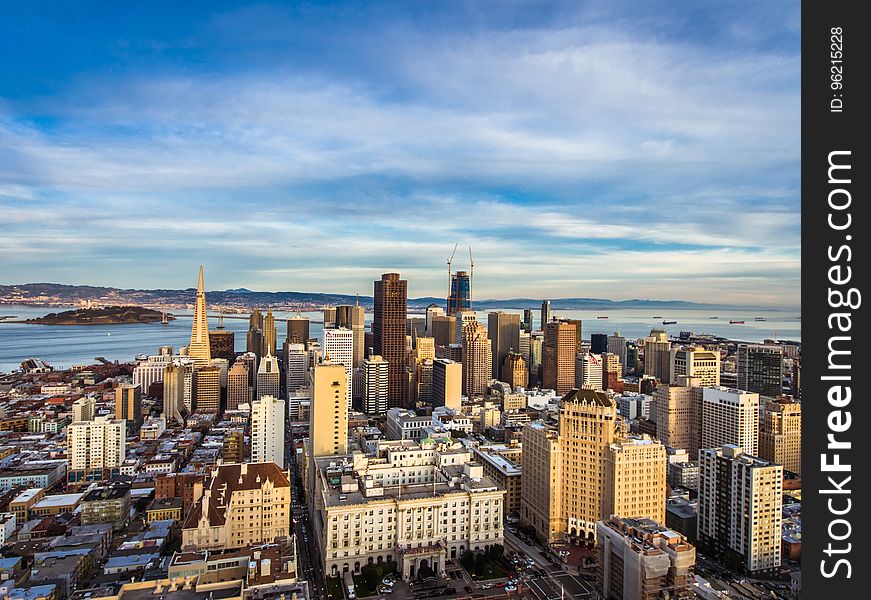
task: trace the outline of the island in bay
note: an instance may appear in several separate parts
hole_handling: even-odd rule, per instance
[[[24,323],[47,325],[105,325],[161,322],[165,314],[156,310],[135,306],[108,306],[96,308],[84,308],[55,313],[51,313],[39,318],[27,319]],[[166,319],[172,321],[175,317],[166,313]]]

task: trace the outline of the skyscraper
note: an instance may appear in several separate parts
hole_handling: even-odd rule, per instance
[[[433,406],[445,406],[458,410],[461,406],[462,387],[463,373],[462,364],[448,359],[439,359],[433,360],[432,391]]]
[[[519,352],[509,352],[505,357],[502,367],[502,380],[510,384],[512,388],[526,388],[528,384],[528,372],[524,358]]]
[[[142,398],[141,389],[139,385],[134,385],[122,384],[115,388],[115,418],[126,420],[127,426],[137,431],[143,421],[141,398]]]
[[[431,324],[432,330],[431,335],[435,340],[436,346],[447,346],[456,342],[457,336],[456,331],[457,321],[455,316],[444,316],[434,315],[431,320]]]
[[[783,377],[783,348],[777,345],[739,344],[737,354],[738,388],[744,390],[757,393],[763,396],[774,398],[778,398],[782,395]]]
[[[524,309],[523,314],[523,318],[521,323],[523,332],[530,333],[533,329],[533,322],[532,309]]]
[[[541,359],[542,371],[542,387],[552,389],[561,395],[567,394],[575,385],[577,345],[575,324],[559,321],[550,321],[545,325]]]
[[[125,421],[97,415],[94,420],[71,423],[68,427],[67,450],[68,460],[68,482],[108,479],[120,473],[120,468],[126,457],[126,432]]]
[[[669,447],[686,449],[691,457],[697,457],[700,444],[700,414],[701,403],[697,396],[701,396],[703,390],[697,386],[698,380],[687,380],[688,385],[666,384],[660,383],[656,388],[654,405],[656,412],[657,438]]]
[[[783,400],[766,402],[764,409],[759,451],[760,458],[783,466],[784,470],[801,475],[801,437],[802,411],[800,402]]]
[[[269,309],[263,320],[263,346],[261,350],[262,355],[269,355],[276,356],[277,331],[274,316],[271,309]]]
[[[220,408],[221,394],[221,373],[218,367],[210,366],[194,369],[192,379],[193,401],[193,406],[196,412],[219,412]]]
[[[468,396],[483,395],[486,391],[492,376],[492,349],[490,341],[487,336],[487,329],[480,323],[469,323],[464,328],[462,351],[463,384],[463,393]]]
[[[644,374],[655,377],[659,382],[670,383],[670,379],[671,346],[666,332],[661,330],[652,330],[649,336],[644,339]]]
[[[385,273],[380,280],[374,282],[374,316],[372,325],[373,341],[373,354],[382,356],[388,363],[388,407],[398,407],[403,405],[405,397],[404,383],[406,368],[405,360],[407,297],[407,281],[401,280],[398,273]]]
[[[265,395],[251,402],[251,462],[275,462],[281,469],[285,467],[284,449],[285,445],[285,401],[270,395]]]
[[[163,414],[168,426],[171,422],[182,423],[182,411],[186,408],[184,403],[185,391],[185,384],[186,376],[192,373],[192,365],[179,359],[169,363],[164,369],[163,380]],[[190,359],[183,359],[186,361]]]
[[[286,367],[286,374],[287,398],[289,399],[293,393],[306,385],[306,352],[303,343],[290,343],[286,345],[285,361]]]
[[[364,308],[358,305],[341,305],[336,307],[336,327],[345,328],[350,329],[353,333],[353,368],[361,367],[364,356],[365,320],[365,312]]]
[[[721,447],[728,444],[739,446],[753,456],[757,456],[759,432],[759,394],[720,387],[716,388],[702,388],[702,411],[701,448],[705,449]]]
[[[211,330],[209,333],[210,353],[213,358],[220,358],[232,361],[235,355],[235,337],[234,332],[221,327],[219,327],[215,330]]]
[[[671,349],[670,368],[670,376],[669,381],[673,383],[677,382],[679,377],[684,376],[698,379],[702,387],[716,387],[720,385],[720,352],[707,350],[702,347],[690,347],[688,348],[675,348]]]
[[[310,330],[309,319],[301,316],[296,316],[287,319],[287,332],[286,337],[288,342],[296,344],[307,344],[310,336]]]
[[[268,354],[261,359],[258,369],[256,380],[256,399],[261,399],[267,396],[278,398],[280,394],[280,381],[281,377],[277,358]]]
[[[580,388],[596,390],[603,390],[603,380],[604,374],[603,363],[601,355],[586,352],[577,356],[576,365],[576,387]]]
[[[227,406],[227,410],[236,410],[240,404],[248,404],[251,400],[250,395],[248,364],[242,360],[236,360],[228,373]]]
[[[469,274],[465,271],[458,271],[451,276],[451,287],[447,301],[447,315],[453,315],[460,311],[466,311],[471,309],[471,291]]]
[[[520,350],[520,315],[499,311],[488,313],[488,319],[487,334],[491,341],[493,370],[492,371],[492,378],[505,381],[505,376],[502,372],[502,366],[509,352]]]
[[[607,353],[618,355],[622,369],[622,374],[626,374],[628,372],[627,367],[627,352],[626,339],[620,335],[620,331],[615,331],[615,333],[607,338]]]
[[[425,315],[425,334],[430,337],[435,337],[433,332],[432,323],[433,317],[441,317],[445,316],[445,310],[435,304],[432,304],[427,307]]]
[[[348,407],[351,408],[352,396],[352,389],[351,385],[353,370],[354,344],[354,336],[352,330],[344,327],[335,327],[333,328],[325,328],[323,332],[322,349],[323,347],[324,357],[334,364],[340,364],[344,366],[346,370],[347,379],[349,383],[346,390]]]
[[[608,351],[608,334],[594,333],[590,337],[590,352],[594,354],[602,354]]]
[[[90,396],[82,396],[73,402],[72,408],[73,412],[72,422],[89,421],[94,420],[95,414],[95,409],[96,401],[94,397]]]
[[[546,324],[551,321],[551,300],[544,300],[541,305],[540,322],[540,329],[544,330]]]
[[[730,554],[739,556],[744,568],[749,574],[777,572],[781,563],[783,467],[748,454],[739,446],[729,444],[721,447],[700,450],[700,477],[698,511],[698,525],[699,547],[714,558]]]
[[[375,355],[365,359],[363,363],[364,379],[363,411],[368,415],[381,415],[386,414],[388,406],[388,364],[381,356]]]
[[[209,339],[209,335],[204,288],[203,268],[201,264],[199,271],[198,282],[190,343],[188,347],[188,354],[194,362],[197,367],[210,365],[211,357]]]
[[[311,371],[312,395],[310,414],[310,435],[311,457],[328,456],[343,456],[347,454],[348,444],[348,425],[347,388],[349,384],[344,365],[332,364],[326,361],[312,367]]]

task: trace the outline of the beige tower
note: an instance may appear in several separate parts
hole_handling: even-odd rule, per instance
[[[544,327],[544,340],[542,346],[542,387],[552,389],[561,395],[569,393],[575,385],[575,373],[577,349],[576,324],[558,321],[551,321]]]
[[[237,360],[230,369],[228,373],[227,400],[227,409],[232,410],[236,410],[240,404],[246,404],[250,402],[249,371],[248,364],[242,360]]]
[[[200,265],[192,330],[190,343],[188,347],[188,354],[193,360],[196,366],[205,366],[209,365],[211,361],[206,304],[204,289],[203,267]]]
[[[313,367],[311,371],[312,389],[312,396],[310,412],[310,440],[312,457],[327,456],[344,456],[347,452],[348,430],[347,379],[346,371],[343,365],[324,362]]]
[[[525,359],[519,352],[509,352],[505,357],[502,367],[502,379],[514,388],[526,388],[528,384],[528,372]]]
[[[648,518],[660,523],[665,523],[667,458],[665,448],[661,443],[646,437],[623,439],[613,443],[606,449],[605,458],[601,519],[607,519],[612,516]]]
[[[562,478],[563,457],[562,449],[557,430],[538,422],[532,422],[524,428],[523,435],[521,476],[521,507],[520,514],[523,522],[533,527],[539,537],[548,541],[554,541],[561,538],[565,527],[562,505],[562,496],[559,484]]]
[[[669,383],[676,383],[680,376],[692,377],[699,380],[699,385],[703,387],[720,386],[720,355],[718,350],[710,351],[700,347],[692,347],[690,348],[675,348],[671,350]]]
[[[766,403],[763,416],[762,430],[760,434],[759,449],[760,458],[783,466],[784,470],[801,475],[801,432],[802,416],[801,403],[786,400]]]
[[[198,369],[194,371],[192,384],[194,392],[193,406],[196,412],[218,412],[220,408],[221,390],[220,380],[221,376],[220,368],[209,366]]]
[[[670,382],[671,345],[668,339],[668,335],[665,331],[657,330],[652,330],[650,336],[644,339],[644,373],[654,377],[659,381],[666,383]]]
[[[137,429],[143,422],[141,398],[141,389],[139,384],[133,385],[121,384],[115,390],[115,418],[126,420],[128,427]]]
[[[657,437],[668,447],[687,449],[694,461],[698,454],[700,443],[698,410],[700,403],[697,398],[701,393],[701,388],[681,385],[663,384],[658,385],[654,396],[656,411]]]
[[[483,324],[475,322],[468,324],[464,327],[462,353],[463,383],[463,391],[466,396],[482,395],[486,392],[492,373],[492,348],[487,335],[487,331]]]

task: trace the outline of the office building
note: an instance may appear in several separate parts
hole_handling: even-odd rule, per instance
[[[196,412],[219,412],[221,408],[221,387],[220,383],[221,373],[218,367],[207,366],[194,370],[192,382],[193,392],[193,406]]]
[[[654,600],[662,598],[694,598],[694,568],[696,559],[695,550],[684,535],[663,526],[654,520],[643,518],[609,518],[597,524],[598,551],[597,582],[605,600]]]
[[[590,350],[591,353],[600,355],[608,351],[608,335],[599,333],[591,333]]]
[[[708,555],[719,558],[727,555],[738,556],[745,572],[753,575],[778,572],[781,562],[783,467],[745,453],[741,447],[728,444],[718,448],[708,448],[700,451],[700,473],[698,515],[699,547]]]
[[[667,332],[660,330],[652,330],[650,335],[644,339],[644,374],[657,378],[657,382],[670,383],[671,355],[671,343],[669,342]]]
[[[781,398],[783,386],[783,347],[778,345],[739,344],[737,350],[737,362],[738,384],[739,389],[757,393],[762,396],[774,398]]]
[[[281,376],[277,358],[268,353],[261,359],[256,378],[256,386],[255,399],[261,399],[266,396],[271,396],[276,398],[280,397],[280,384]]]
[[[94,419],[95,415],[96,399],[91,396],[82,396],[73,402],[72,409],[73,413],[72,422],[91,421]]]
[[[143,420],[142,409],[142,397],[141,390],[139,385],[133,385],[121,384],[115,388],[115,419],[122,419],[127,421],[127,426],[132,428],[137,429],[141,426]]]
[[[348,428],[347,388],[349,384],[345,366],[324,361],[311,369],[312,398],[310,412],[310,445],[312,457],[327,456],[342,456],[347,454]],[[389,384],[389,368],[388,370],[388,386]]]
[[[600,355],[588,353],[583,353],[577,356],[576,363],[576,387],[595,390],[603,390],[603,361]]]
[[[490,341],[487,337],[487,331],[483,324],[475,323],[466,325],[464,331],[462,351],[463,393],[467,396],[483,395],[491,379],[492,369],[492,349]]]
[[[126,457],[126,424],[124,420],[112,419],[106,416],[97,416],[94,420],[70,423],[67,430],[68,478],[70,482],[101,480],[108,479],[120,473],[120,468]]]
[[[283,468],[285,464],[285,424],[286,420],[285,401],[270,395],[265,395],[251,402],[251,417],[250,421],[251,443],[251,461],[255,463],[264,462],[273,462]]]
[[[619,357],[619,360],[622,367],[621,375],[625,375],[628,371],[627,366],[627,339],[621,336],[619,331],[615,331],[615,333],[607,338],[607,350],[608,354],[613,354]]]
[[[613,515],[627,517],[632,515],[645,517],[658,522],[665,522],[667,464],[666,449],[661,443],[646,436],[619,439],[606,447],[604,455],[602,494],[602,517]]]
[[[457,321],[455,316],[444,316],[434,315],[431,320],[432,325],[431,336],[434,338],[436,346],[447,346],[456,342],[457,336],[456,328]]]
[[[783,466],[785,471],[801,475],[801,434],[802,414],[801,403],[792,401],[782,400],[766,402],[764,409],[762,425],[759,442],[759,452],[760,458]]]
[[[187,349],[187,354],[193,361],[196,366],[209,366],[211,359],[208,324],[206,308],[206,302],[204,290],[203,267],[200,265],[192,328],[191,339]]]
[[[306,385],[306,365],[307,359],[304,343],[286,343],[285,350],[286,380],[287,394],[288,398],[298,390]]]
[[[274,316],[271,309],[269,309],[263,319],[263,333],[261,355],[269,355],[274,356],[276,355],[277,333]]]
[[[505,376],[502,372],[502,367],[509,352],[518,351],[520,347],[520,315],[500,311],[488,313],[488,319],[487,334],[491,342],[492,368],[492,378],[505,381]]]
[[[349,384],[347,387],[347,399],[348,407],[351,408],[352,396],[352,385],[354,346],[354,335],[352,329],[341,327],[334,328],[324,328],[323,333],[322,346],[324,357],[334,364],[341,364],[345,367],[347,380]]]
[[[363,363],[364,377],[363,411],[369,415],[382,415],[387,413],[388,405],[388,363],[380,356],[376,355],[366,358]]]
[[[461,405],[463,374],[463,364],[447,359],[435,359],[433,363],[432,386],[432,398],[433,406],[446,406],[453,409],[459,409]]]
[[[618,355],[607,352],[601,356],[602,382],[602,390],[613,390],[619,392],[623,392],[622,381],[622,367]]]
[[[752,456],[757,456],[759,432],[759,394],[719,387],[717,388],[702,388],[702,412],[701,449],[717,448],[728,444],[739,446]]]
[[[190,395],[193,372],[193,364],[186,359],[179,358],[168,364],[164,369],[163,382],[163,414],[168,424],[172,422],[182,423],[182,413],[186,411],[185,399],[186,389]]]
[[[308,341],[310,337],[310,328],[309,319],[301,316],[296,316],[287,319],[287,332],[286,337],[287,341],[293,344],[301,344],[305,345]]]
[[[372,325],[373,343],[372,351],[374,355],[381,355],[388,363],[388,406],[401,406],[406,398],[404,383],[406,369],[405,358],[406,336],[407,281],[401,280],[398,273],[385,273],[380,280],[374,282],[374,312]]]
[[[542,387],[555,390],[557,394],[564,395],[571,391],[575,384],[577,346],[576,333],[576,328],[575,324],[559,321],[551,321],[546,324],[544,331],[544,339],[542,345],[541,367],[542,375]]]
[[[701,400],[702,388],[698,387],[698,380],[689,379],[687,385],[665,384],[661,383],[657,387],[654,395],[656,411],[657,437],[668,447],[686,449],[691,457],[697,457],[701,442],[700,430],[701,426]]]
[[[365,320],[365,313],[364,308],[358,305],[342,305],[336,307],[336,327],[350,329],[353,334],[353,368],[357,368],[361,367],[364,356]]]
[[[471,311],[461,311],[456,314],[456,335],[457,333],[456,343],[462,345],[464,332],[466,328],[470,326],[477,327],[478,323],[477,312]]]
[[[523,317],[521,323],[521,328],[523,332],[529,333],[533,330],[534,326],[533,317],[533,313],[532,309],[523,309]]]
[[[445,310],[436,304],[431,304],[426,308],[425,315],[425,334],[429,337],[434,337],[433,324],[433,318],[446,316]]]
[[[224,359],[231,362],[235,356],[235,336],[234,332],[219,326],[216,330],[209,331],[210,354],[213,359],[216,358]]]
[[[701,387],[720,387],[720,355],[718,350],[709,351],[701,347],[691,347],[689,348],[672,348],[671,353],[669,382],[673,383],[677,382],[679,377],[690,377],[698,380]]]
[[[227,410],[236,410],[241,404],[249,404],[251,401],[251,389],[249,385],[250,380],[248,363],[246,361],[236,360],[228,373],[227,400]]]
[[[544,300],[542,303],[540,313],[540,329],[544,330],[546,326],[551,320],[551,300]]]
[[[145,360],[140,360],[134,368],[133,373],[133,384],[139,384],[143,394],[147,397],[152,385],[163,381],[164,368],[173,360],[171,350],[169,354],[161,354],[148,356]]]
[[[471,310],[471,285],[469,273],[465,271],[459,271],[451,275],[451,287],[447,301],[447,315],[456,315],[458,312]]]
[[[512,388],[526,388],[528,384],[528,372],[525,359],[522,354],[515,352],[510,352],[504,357],[502,368],[502,380],[511,385]]]
[[[247,464],[223,464],[215,467],[205,483],[195,483],[196,502],[186,516],[182,528],[182,549],[187,551],[200,550],[217,550],[248,547],[253,545],[275,543],[291,536],[291,492],[287,473],[273,461]]]

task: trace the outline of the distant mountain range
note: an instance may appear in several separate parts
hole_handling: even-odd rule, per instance
[[[143,290],[47,283],[33,283],[18,285],[0,285],[0,304],[32,304],[49,305],[78,304],[89,300],[102,304],[123,304],[179,306],[190,305],[194,301],[196,290],[192,288],[179,290],[165,289]],[[359,296],[343,294],[283,291],[277,292],[264,292],[237,288],[220,291],[207,291],[207,298],[210,305],[243,308],[272,308],[314,309],[326,306],[354,304],[358,301],[361,306],[372,308],[373,300],[372,296]],[[600,310],[636,308],[649,309],[698,309],[715,310],[763,307],[737,307],[733,305],[697,303],[677,300],[655,300],[635,299],[618,301],[596,298],[551,298],[551,310]],[[517,298],[513,299],[483,299],[474,301],[476,306],[491,309],[540,309],[541,299]],[[408,298],[408,308],[414,310],[424,309],[431,304],[445,305],[445,298],[434,297]]]

